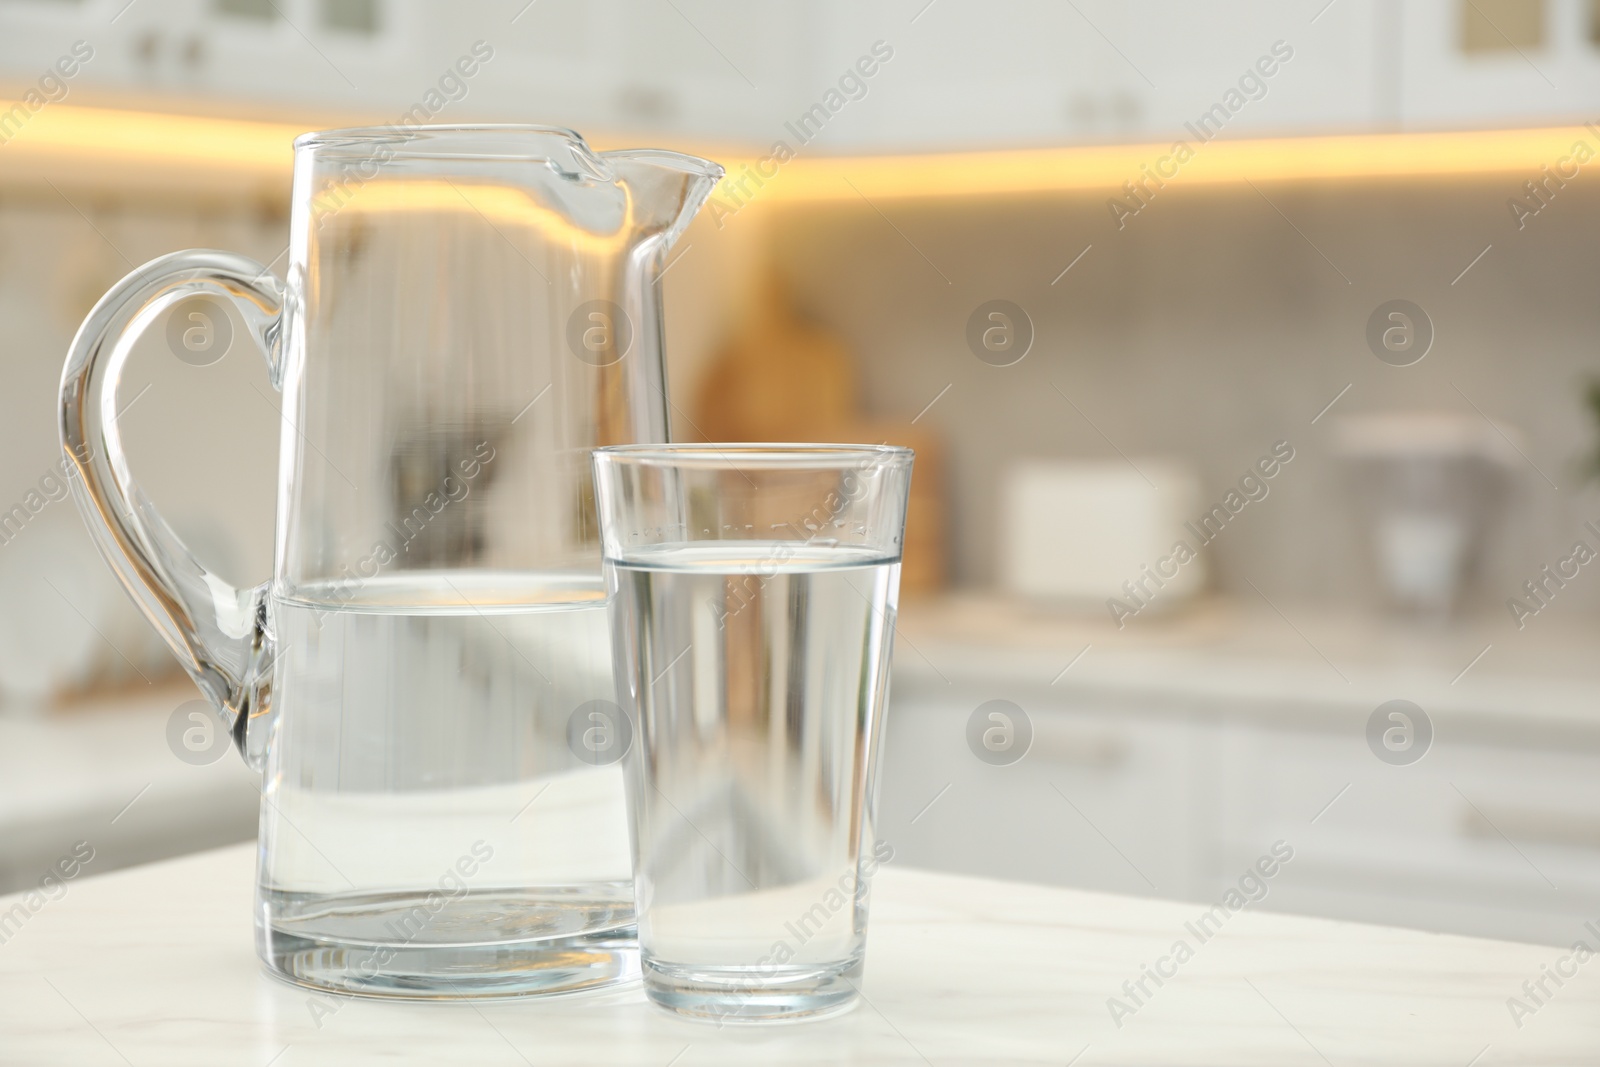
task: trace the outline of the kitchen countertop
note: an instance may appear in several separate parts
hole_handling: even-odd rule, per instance
[[[253,849],[233,847],[76,881],[13,927],[0,949],[0,1064],[271,1065],[410,1063],[693,1065],[771,1063],[966,1063],[1254,1065],[1377,1064],[1588,1064],[1600,1054],[1600,963],[1583,967],[1517,1023],[1506,1002],[1564,958],[1564,950],[1241,910],[1203,943],[1187,928],[1206,909],[1193,905],[885,868],[877,875],[863,1004],[845,1017],[802,1025],[721,1029],[674,1018],[646,1004],[638,987],[539,1001],[432,1004],[337,999],[284,984],[264,974],[255,959],[250,922]],[[1195,951],[1117,1026],[1107,1001],[1183,938]],[[0,916],[14,914],[14,896],[0,899]]]
[[[1119,630],[1103,612],[1057,610],[992,593],[966,592],[904,602],[897,623],[894,695],[900,697],[976,685],[1119,699],[1150,711],[1345,726],[1387,700],[1405,698],[1419,704],[1460,737],[1517,745],[1600,747],[1600,625],[1581,618],[1531,618],[1520,632],[1507,615],[1477,615],[1436,623],[1312,605],[1207,599],[1163,615],[1134,618]]]
[[[172,717],[200,696],[187,679],[98,695],[61,709],[6,708],[0,715],[0,893],[32,885],[80,839],[92,842],[96,851],[88,872],[100,874],[123,866],[244,840],[253,835],[257,819],[260,775],[249,770],[222,738],[209,763],[186,762],[176,756],[167,735]]]

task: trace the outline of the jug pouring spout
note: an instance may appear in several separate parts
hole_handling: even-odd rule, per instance
[[[643,240],[655,237],[659,251],[664,251],[674,244],[707,200],[724,173],[722,165],[702,158],[666,150],[648,149],[604,151],[597,156],[611,168],[616,179],[629,193],[637,238]]]

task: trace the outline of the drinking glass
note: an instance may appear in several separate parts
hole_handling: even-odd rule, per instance
[[[890,446],[742,445],[611,446],[595,452],[596,484],[618,695],[635,737],[625,760],[642,970],[648,997],[678,1014],[721,1021],[818,1017],[853,1007],[862,973],[870,874],[893,850],[873,838],[877,752],[887,692],[912,452]]]

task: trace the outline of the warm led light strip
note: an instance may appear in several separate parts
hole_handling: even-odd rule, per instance
[[[1151,174],[1178,185],[1230,182],[1460,176],[1508,172],[1538,179],[1542,165],[1556,166],[1581,139],[1600,155],[1600,131],[1577,126],[1519,130],[1314,136],[1187,142],[1194,155],[1180,164],[1172,157],[1173,143],[975,151],[934,154],[838,157],[809,154],[803,144],[790,162],[734,159],[716,197],[728,208],[746,201],[805,202],[887,197],[954,197],[1101,189],[1109,196]],[[286,177],[292,165],[291,141],[304,127],[296,125],[49,104],[14,128],[0,125],[0,174],[82,165],[91,176],[117,178],[120,168],[154,167],[170,174],[246,174],[263,178]],[[13,105],[0,102],[0,117]]]
[[[731,203],[740,186],[754,192],[752,200],[810,201],[892,197],[942,197],[1094,190],[1121,196],[1125,182],[1146,183],[1144,190],[1159,190],[1158,182],[1181,186],[1191,184],[1459,176],[1510,172],[1540,179],[1540,168],[1571,156],[1575,142],[1584,141],[1591,152],[1600,157],[1600,133],[1579,126],[1505,131],[1340,135],[1187,142],[1193,154],[1182,163],[1173,152],[1175,143],[1030,149],[853,158],[794,158],[761,186],[739,164],[732,165],[717,194]]]
[[[114,165],[151,166],[286,176],[292,168],[292,140],[306,129],[302,126],[218,118],[48,104],[14,127],[2,118],[17,106],[11,101],[0,101],[0,176],[4,175],[12,161],[33,164],[56,161],[95,166],[98,177],[115,179]]]

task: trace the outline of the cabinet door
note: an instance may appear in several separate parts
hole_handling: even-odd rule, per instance
[[[1269,841],[1283,839],[1295,848],[1295,858],[1272,883],[1267,907],[1367,921],[1547,943],[1569,943],[1600,907],[1600,756],[1586,752],[1514,748],[1509,729],[1505,745],[1452,742],[1447,721],[1437,722],[1435,744],[1419,762],[1404,766],[1386,765],[1368,749],[1363,732],[1368,709],[1351,709],[1348,729],[1332,732],[1306,732],[1247,726],[1225,727],[1220,737],[1218,767],[1223,844],[1213,878],[1217,890],[1232,882]]]
[[[882,37],[895,51],[867,101],[839,124],[835,146],[852,151],[870,151],[1082,143],[1199,141],[1185,126],[1223,106],[1225,137],[1361,127],[1375,120],[1387,54],[1376,34],[1377,0],[1343,0],[1312,24],[1312,13],[1264,0],[1237,0],[1191,6],[1154,0],[1080,0],[1072,5],[1045,0],[1023,0],[975,5],[938,1],[891,16],[885,7],[856,6],[834,18],[828,46],[853,37],[863,43]]]
[[[634,0],[591,1],[583,5],[596,41],[561,98],[601,129],[631,133],[660,130],[685,135],[715,146],[734,142],[766,147],[784,135],[783,121],[804,111],[807,91],[820,94],[826,85],[809,86],[820,39],[829,32],[828,8],[797,3],[732,4],[721,0],[675,0],[671,3],[639,3]]]
[[[187,112],[258,116],[296,112],[363,116],[370,122],[398,122],[410,109],[426,101],[437,122],[459,121],[489,97],[471,51],[475,41],[503,44],[502,25],[486,25],[475,0],[459,5],[454,18],[395,0],[159,0],[82,0],[78,3],[4,3],[0,8],[0,32],[7,46],[0,54],[0,75],[13,84],[30,85],[79,39],[94,52],[67,83],[64,100]],[[453,65],[465,57],[475,72],[463,78]]]
[[[384,0],[85,0],[74,4],[0,1],[0,76],[19,86],[31,85],[78,38],[87,38],[95,53],[69,85],[70,94],[158,108],[341,115],[372,123],[510,121],[564,125],[623,138],[658,131],[684,134],[703,143],[768,145],[784,132],[782,123],[830,86],[818,83],[817,42],[832,30],[827,8],[795,3],[753,5],[714,0],[637,3],[632,0],[542,0],[524,5],[503,0],[455,0],[447,6]]]
[[[1102,140],[1127,140],[1139,132],[1148,113],[1150,88],[1135,68],[1071,6],[1043,0],[1004,0],[998,3],[973,4],[943,1],[892,15],[887,5],[868,10],[864,5],[840,20],[842,35],[860,38],[863,47],[879,38],[893,48],[893,58],[876,77],[872,93],[840,129],[842,148],[852,151],[939,149],[1059,142],[1073,136]],[[1126,10],[1085,0],[1080,5],[1124,51],[1134,48],[1135,29]]]
[[[1231,0],[1227,3],[1182,5],[1147,3],[1131,5],[1138,14],[1137,35],[1154,87],[1147,87],[1150,104],[1143,129],[1153,141],[1179,137],[1197,148],[1206,139],[1350,131],[1381,121],[1390,48],[1383,38],[1380,0],[1338,0],[1330,6],[1285,5],[1267,0]]]
[[[1400,13],[1400,33],[1403,44],[1403,122],[1410,128],[1498,127],[1592,120],[1600,87],[1600,10],[1586,0],[1418,0],[1394,6]]]
[[[1034,688],[1001,685],[991,688],[898,684],[887,721],[877,834],[894,845],[899,862],[957,872],[1151,896],[1185,898],[1191,895],[1207,814],[1195,801],[1191,760],[1192,729],[1180,720],[1135,718],[1111,707]],[[985,730],[998,742],[1027,730],[1030,723],[1033,740],[1020,760],[1007,764],[978,756]],[[974,738],[971,719],[980,706],[986,709]],[[1010,701],[1013,707],[989,704],[996,700]]]

